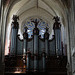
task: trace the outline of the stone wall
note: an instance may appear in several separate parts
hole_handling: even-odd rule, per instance
[[[69,40],[69,56],[68,54],[70,61],[69,65],[70,69],[70,75],[75,75],[75,0],[71,0],[70,2],[71,4],[69,5],[71,5],[69,9],[67,14],[68,22],[68,26]]]

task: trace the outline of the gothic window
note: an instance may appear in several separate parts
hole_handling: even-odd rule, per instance
[[[36,20],[37,19],[39,22],[37,28],[38,26],[39,31],[39,35],[41,35],[41,38],[44,38],[45,28],[48,27],[48,24],[44,21],[41,19],[37,18],[32,19],[34,18],[31,18],[25,22],[24,27],[27,26],[28,28],[28,32],[27,30],[28,34],[28,36],[30,39],[32,34],[33,36],[33,30],[35,27],[34,23],[30,21],[33,20],[31,19]]]

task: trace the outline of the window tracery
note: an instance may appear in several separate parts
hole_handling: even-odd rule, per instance
[[[39,35],[41,35],[41,38],[44,38],[44,34],[46,30],[45,28],[48,27],[48,23],[43,20],[39,18],[38,18],[32,18],[28,19],[25,23],[23,27],[27,26],[28,30],[27,29],[28,34],[28,38],[31,38],[31,35],[33,35],[33,30],[35,27],[34,23],[30,20],[36,20],[37,19],[39,22],[37,28],[38,26],[39,31]]]

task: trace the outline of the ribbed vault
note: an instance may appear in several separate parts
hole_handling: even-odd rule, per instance
[[[33,16],[40,16],[48,21],[49,25],[51,29],[50,30],[52,29],[53,20],[52,20],[54,16],[58,15],[58,17],[59,15],[64,26],[65,24],[66,26],[66,18],[65,11],[63,3],[59,0],[14,0],[16,1],[12,2],[12,7],[11,5],[9,12],[10,10],[8,17],[8,22],[6,23],[9,23],[11,19],[13,14],[15,14],[19,16],[20,20],[19,21],[20,25],[20,29],[23,22],[24,22],[26,18]]]

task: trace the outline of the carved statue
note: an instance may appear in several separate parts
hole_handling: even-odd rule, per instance
[[[59,21],[60,21],[58,16],[57,16],[52,19],[55,19],[55,22],[53,26],[53,29],[60,29],[61,27],[61,25]]]
[[[19,16],[15,15],[14,14],[12,19],[13,19],[12,25],[11,23],[12,27],[13,27],[18,29],[19,27],[19,23],[16,21],[19,20]]]
[[[48,29],[47,27],[45,28],[46,30],[47,33],[49,28]]]
[[[34,20],[30,21],[33,22],[35,24],[35,28],[37,28],[39,21],[38,22],[36,18],[35,22]]]
[[[13,15],[13,18],[12,18],[14,22],[18,22],[16,21],[19,20],[19,16],[15,15]]]
[[[28,29],[26,25],[24,28],[24,32],[28,33],[27,32],[27,28]]]

